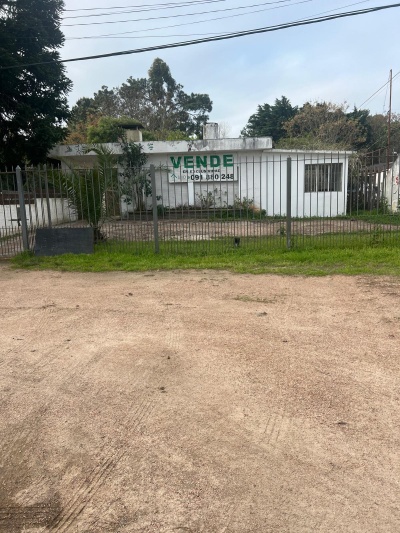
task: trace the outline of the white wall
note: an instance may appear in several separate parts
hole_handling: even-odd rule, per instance
[[[399,157],[397,157],[393,164],[391,169],[387,172],[386,179],[386,184],[384,193],[389,207],[393,212],[397,212],[399,208],[400,194],[400,187],[399,183],[400,179],[399,170]]]
[[[237,197],[239,201],[254,200],[254,206],[265,211],[268,216],[286,215],[287,158],[292,157],[292,217],[332,217],[346,214],[349,151],[332,153],[320,151],[309,152],[271,149],[270,139],[226,139],[189,142],[185,141],[157,142],[141,143],[148,156],[148,165],[154,164],[156,168],[156,194],[161,197],[158,203],[171,208],[192,205],[201,205],[200,197],[212,192],[217,207],[233,205]],[[200,181],[188,182],[179,175],[176,183],[169,181],[167,167],[171,168],[171,155],[176,161],[178,157],[200,155],[209,157],[216,154],[233,154],[235,179],[231,182],[206,182]],[[343,163],[343,170],[341,191],[323,192],[305,192],[305,164]],[[81,154],[76,147],[58,147],[54,157],[62,155],[82,164],[88,163],[91,156]],[[134,211],[134,206],[121,202],[122,215]],[[151,198],[146,198],[147,206],[151,209]],[[113,150],[118,153],[118,145],[112,145]],[[173,172],[183,172],[181,168]]]
[[[36,199],[34,203],[26,203],[25,208],[28,226],[48,226],[48,215],[46,199]],[[50,214],[53,224],[59,224],[65,222],[71,222],[77,220],[76,214],[69,208],[66,200],[59,198],[49,198]],[[20,205],[12,204],[7,205],[0,205],[0,228],[7,228],[18,231],[17,209]]]
[[[348,154],[335,154],[319,152],[309,153],[272,150],[261,154],[256,152],[242,155],[240,161],[240,174],[239,189],[241,198],[254,198],[254,206],[266,211],[267,216],[286,215],[287,207],[287,158],[291,157],[292,185],[291,211],[293,217],[330,217],[346,214],[347,196],[348,166]],[[343,163],[343,168],[341,192],[305,192],[305,164],[329,164],[331,163]]]

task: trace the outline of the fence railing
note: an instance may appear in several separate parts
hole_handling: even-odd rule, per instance
[[[191,250],[228,250],[237,246],[264,249],[280,247],[287,248],[322,245],[391,244],[399,244],[400,218],[399,162],[397,158],[389,164],[371,156],[352,156],[343,152],[315,153],[274,151],[257,156],[242,157],[239,162],[225,161],[195,155],[188,158],[171,156],[159,165],[142,168],[121,169],[116,166],[66,169],[59,167],[18,168],[0,173],[0,256],[8,256],[34,248],[36,230],[40,227],[93,227],[96,241],[111,251],[125,249],[136,253],[144,250],[180,252]]]

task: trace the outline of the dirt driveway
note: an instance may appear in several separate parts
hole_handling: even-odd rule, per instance
[[[106,532],[185,533],[400,532],[400,330],[400,279],[327,277],[310,279],[200,272],[82,274],[11,271],[5,265],[0,269],[2,353],[0,363],[0,531],[35,533],[43,532],[94,533]]]

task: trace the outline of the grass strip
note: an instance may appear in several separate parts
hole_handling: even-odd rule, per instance
[[[400,275],[400,246],[381,243],[367,244],[358,238],[355,242],[348,239],[321,241],[312,247],[287,250],[282,245],[263,249],[255,246],[251,241],[243,243],[239,248],[233,248],[194,246],[194,243],[180,243],[181,246],[168,247],[164,242],[160,254],[154,254],[151,243],[144,243],[140,249],[126,244],[120,246],[98,245],[93,255],[78,255],[68,254],[51,257],[37,257],[30,253],[22,253],[10,260],[14,268],[41,270],[54,270],[76,272],[143,271],[186,269],[213,269],[226,270],[239,273],[299,275],[304,276],[321,276],[338,274],[351,275]]]

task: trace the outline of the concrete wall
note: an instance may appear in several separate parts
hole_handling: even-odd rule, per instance
[[[386,177],[386,182],[384,185],[384,194],[386,198],[388,205],[392,212],[398,212],[400,205],[400,188],[399,161],[399,157],[397,157],[393,164],[391,169],[387,172]]]
[[[33,203],[26,203],[25,208],[28,226],[34,226],[39,227],[48,225],[48,214],[46,200],[39,198]],[[71,222],[77,220],[76,214],[70,209],[66,200],[59,198],[49,198],[50,214],[53,224],[60,224],[64,222]],[[0,205],[0,228],[6,228],[14,230],[18,230],[17,209],[19,206],[15,204]]]

